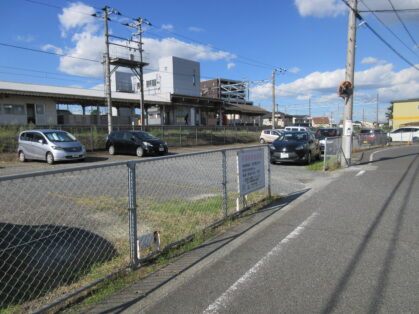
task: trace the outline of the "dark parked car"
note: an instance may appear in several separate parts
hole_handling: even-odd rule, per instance
[[[167,143],[161,140],[146,132],[142,131],[112,131],[107,137],[106,148],[111,156],[117,153],[130,154],[134,154],[140,157],[147,155],[165,155],[168,151]]]
[[[387,135],[383,130],[379,129],[361,129],[359,134],[358,135],[358,140],[360,145],[366,144],[373,145],[383,145],[387,144],[388,140],[388,136]]]
[[[308,164],[315,158],[320,160],[320,155],[319,142],[315,138],[313,133],[309,132],[283,132],[270,146],[270,162],[273,164],[277,162],[300,162]]]

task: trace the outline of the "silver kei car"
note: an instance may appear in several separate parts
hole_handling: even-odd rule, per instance
[[[57,161],[85,160],[86,156],[86,151],[84,146],[70,133],[60,130],[52,130],[46,129],[44,130],[25,130],[20,133],[18,141],[18,156],[20,161],[24,162],[27,160],[45,160],[48,164],[52,164]]]

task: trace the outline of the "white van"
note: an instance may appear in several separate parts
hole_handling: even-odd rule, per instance
[[[300,131],[311,132],[310,128],[309,127],[301,126],[287,126],[283,129],[286,131]]]

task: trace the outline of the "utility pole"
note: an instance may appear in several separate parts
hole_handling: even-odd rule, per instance
[[[105,62],[105,92],[107,105],[108,127],[108,133],[112,133],[112,107],[111,90],[110,65],[109,44],[109,40],[108,23],[109,17],[108,17],[111,12],[110,7],[106,6],[102,9],[103,13],[103,17],[105,25],[105,56],[104,54]]]
[[[137,33],[134,35],[137,35],[139,39],[138,42],[140,62],[139,74],[140,78],[140,96],[141,118],[141,130],[145,130],[145,116],[144,95],[144,86],[143,73],[144,75],[143,67],[144,63],[143,62],[143,48],[142,35],[143,31],[142,28],[142,24],[152,25],[151,24],[148,20],[142,18],[138,18],[134,21],[136,21]]]
[[[273,129],[277,128],[275,126],[275,76],[276,72],[281,72],[279,73],[286,71],[285,69],[279,68],[278,69],[274,69],[272,72],[272,129]],[[278,113],[279,111],[279,105],[277,105],[278,107]]]
[[[376,100],[376,126],[378,129],[379,125],[379,120],[378,122],[379,116],[379,95],[377,91]]]
[[[348,6],[350,7],[349,12],[348,28],[347,49],[346,68],[345,77],[345,81],[350,82],[353,89],[355,85],[354,82],[355,51],[356,35],[356,31],[357,0],[348,0]],[[341,163],[342,167],[348,167],[351,163],[352,134],[353,127],[352,123],[353,111],[353,92],[351,91],[345,98],[344,117],[343,126],[342,149],[345,158],[341,158]],[[347,165],[346,160],[348,163]]]
[[[311,117],[311,97],[309,97],[309,105],[308,103],[309,107],[309,117]]]
[[[273,70],[272,73],[272,129],[273,129],[277,128],[275,126],[275,74],[276,70]]]

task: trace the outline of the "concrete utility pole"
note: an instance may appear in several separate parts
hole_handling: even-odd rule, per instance
[[[279,73],[286,71],[285,69],[279,68],[278,69],[274,69],[272,72],[272,129],[276,129],[275,118],[275,80],[275,76],[276,72],[281,72]],[[277,110],[279,114],[279,106],[277,103]]]
[[[108,133],[112,133],[112,107],[111,90],[110,65],[109,44],[109,40],[108,23],[109,15],[110,11],[108,6],[106,6],[102,9],[105,26],[105,56],[104,54],[105,62],[105,92],[107,105],[108,127]]]
[[[379,116],[379,95],[377,91],[376,100],[376,126],[378,129],[379,125],[379,120],[378,122]]]
[[[355,50],[356,38],[356,30],[357,0],[349,0],[348,5],[350,6],[349,15],[348,28],[347,51],[346,66],[345,81],[351,82],[353,90],[355,85],[354,82]],[[345,158],[341,158],[341,166],[345,167],[351,164],[352,131],[353,129],[352,123],[353,111],[353,91],[345,98],[344,117],[343,126],[342,149]],[[347,160],[348,164],[345,164]]]
[[[272,129],[273,129],[277,128],[275,126],[275,74],[276,70],[273,70],[272,73]]]
[[[143,31],[142,28],[142,24],[144,23],[148,25],[152,24],[146,20],[142,18],[137,18],[136,21],[137,31],[138,29],[137,35],[139,39],[138,41],[140,61],[140,66],[139,70],[140,78],[140,96],[141,118],[141,130],[145,130],[145,115],[144,96],[144,83],[143,76],[144,72],[143,69],[143,48],[142,35]]]

